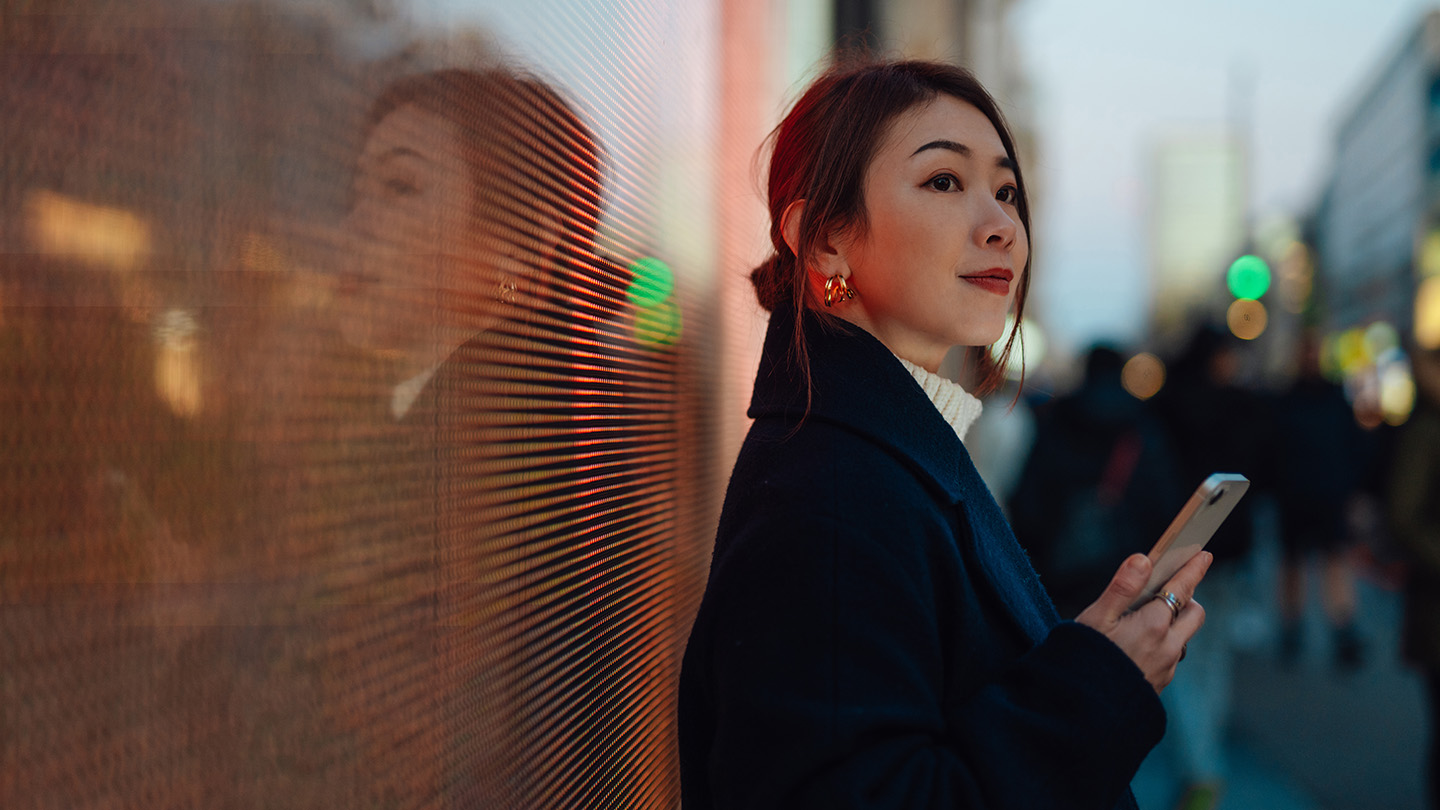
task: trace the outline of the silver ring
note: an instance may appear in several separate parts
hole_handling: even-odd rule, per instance
[[[1170,610],[1172,614],[1172,622],[1177,618],[1183,607],[1182,601],[1174,594],[1168,591],[1164,591],[1155,595],[1154,599],[1163,601]]]

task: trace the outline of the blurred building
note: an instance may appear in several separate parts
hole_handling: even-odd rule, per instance
[[[1440,11],[1430,11],[1421,18],[1360,88],[1337,126],[1334,166],[1311,221],[1315,253],[1315,299],[1310,319],[1326,333],[1322,359],[1330,376],[1344,379],[1361,420],[1372,425],[1381,417],[1394,425],[1405,421],[1414,405],[1415,385],[1401,345],[1412,342],[1426,349],[1440,348]]]
[[[1222,132],[1211,134],[1190,134],[1167,139],[1156,145],[1151,162],[1149,234],[1154,284],[1152,292],[1154,328],[1161,336],[1181,332],[1197,318],[1212,318],[1224,310],[1224,271],[1245,241],[1245,159],[1242,144],[1231,134]]]
[[[1430,242],[1430,234],[1440,234],[1440,12],[1432,11],[1419,21],[1355,96],[1355,101],[1339,120],[1333,170],[1315,217],[1320,293],[1323,297],[1323,326],[1335,331],[1385,320],[1407,333],[1413,325],[1412,303],[1419,278],[1438,269],[1435,261],[1425,261],[1422,248]]]

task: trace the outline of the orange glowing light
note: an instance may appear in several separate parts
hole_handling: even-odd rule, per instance
[[[193,315],[185,310],[174,309],[166,312],[157,322],[154,333],[156,348],[155,379],[158,396],[178,415],[184,417],[194,417],[202,408],[201,379],[196,336],[198,325]]]
[[[151,250],[151,234],[149,226],[139,217],[122,209],[87,204],[48,190],[34,190],[28,194],[25,204],[27,230],[31,241],[37,252],[71,257],[120,270],[133,270]]]
[[[1156,395],[1163,387],[1166,377],[1165,364],[1153,354],[1146,352],[1135,355],[1127,361],[1122,371],[1122,384],[1129,393],[1139,399],[1146,400]]]
[[[1227,324],[1234,335],[1245,340],[1253,340],[1261,335],[1266,329],[1268,322],[1268,315],[1263,304],[1256,300],[1245,298],[1241,298],[1234,301],[1227,310]]]

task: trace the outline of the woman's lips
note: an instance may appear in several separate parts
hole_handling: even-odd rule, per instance
[[[976,274],[961,276],[961,280],[972,284],[986,291],[1000,295],[1008,295],[1010,288],[1010,284],[1013,279],[1013,275],[1011,271],[1000,268],[996,268]]]

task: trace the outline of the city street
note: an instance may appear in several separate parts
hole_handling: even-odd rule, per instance
[[[1364,665],[1356,672],[1340,672],[1332,665],[1330,641],[1318,596],[1312,589],[1304,625],[1304,646],[1298,660],[1289,668],[1280,666],[1275,650],[1276,617],[1272,593],[1256,588],[1262,600],[1237,634],[1234,705],[1226,754],[1229,774],[1219,807],[1230,810],[1420,810],[1425,805],[1422,763],[1426,733],[1422,686],[1417,673],[1400,662],[1397,649],[1401,608],[1399,593],[1373,573],[1362,571],[1359,581],[1360,627],[1369,641]],[[1178,791],[1164,746],[1146,762],[1134,784],[1142,810],[1169,810]],[[1272,541],[1258,548],[1251,576],[1256,585],[1274,581],[1277,555]]]

